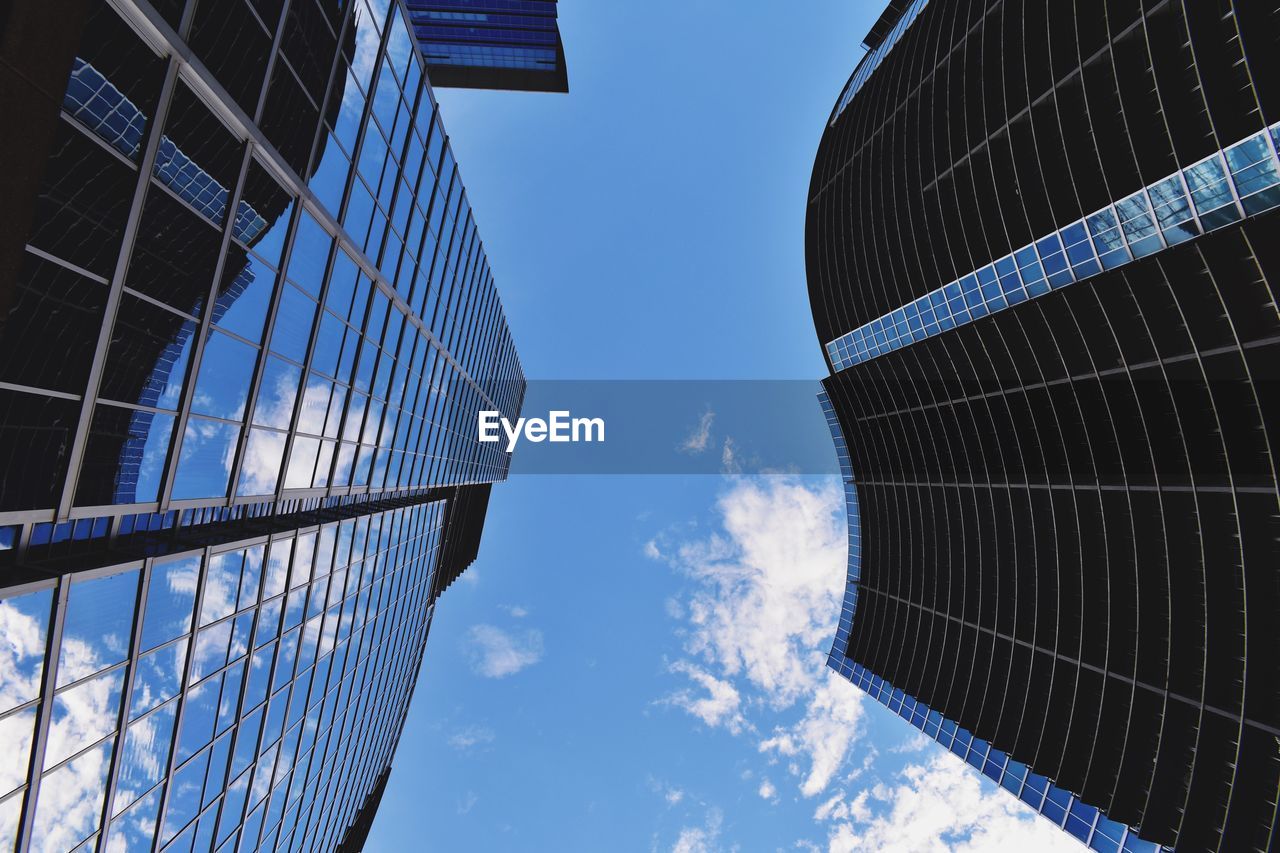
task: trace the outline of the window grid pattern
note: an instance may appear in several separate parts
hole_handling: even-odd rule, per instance
[[[929,0],[911,0],[910,4],[889,33],[875,48],[867,53],[859,63],[837,102],[829,124],[834,124],[836,120],[891,51],[927,4]]]
[[[0,619],[27,638],[0,679],[0,727],[10,748],[25,751],[0,781],[0,847],[12,848],[23,809],[30,810],[30,850],[104,849],[215,850],[331,850],[391,759],[429,627],[431,581],[443,534],[444,502],[433,502],[274,536],[267,542],[242,543],[77,577],[0,600]],[[33,781],[25,778],[41,701],[41,678],[55,686],[43,755],[34,756],[41,783],[34,801],[24,796]],[[66,602],[61,627],[50,617],[58,600]]]
[[[109,6],[94,9],[86,41],[68,84],[56,150],[31,238],[13,325],[24,330],[0,343],[0,400],[17,469],[0,490],[0,519],[23,525],[19,542],[103,534],[118,522],[171,526],[193,509],[235,514],[275,501],[387,496],[444,485],[492,482],[506,476],[508,455],[475,439],[475,412],[492,407],[513,418],[523,398],[524,380],[490,269],[402,6],[381,0],[360,0],[338,15],[321,0],[295,0],[273,78],[256,83],[265,102],[259,128],[322,205],[317,210],[260,160],[257,141],[238,138],[178,80],[170,95],[160,91],[168,58],[154,53]],[[296,18],[325,58],[311,75],[291,34]],[[113,267],[122,253],[130,256],[117,309],[104,311]],[[289,106],[272,100],[275,94],[324,109],[280,123]],[[158,113],[161,127],[145,181],[138,173]],[[110,329],[104,353],[81,349],[105,323]],[[215,7],[229,21],[249,12],[242,0]],[[134,245],[120,246],[128,220],[139,223]],[[212,47],[200,48],[209,67],[225,65]],[[143,201],[129,209],[128,194],[140,182]],[[194,23],[212,25],[214,12],[203,8]],[[45,350],[73,344],[55,360]],[[220,49],[232,54],[242,46],[229,39]],[[253,26],[273,26],[252,11]]]
[[[406,0],[413,31],[437,85],[485,88],[505,88],[567,92],[567,75],[565,57],[558,29],[558,6],[554,0],[539,2],[476,2],[472,0]]]
[[[849,367],[824,381],[857,466],[863,565],[846,656],[1157,843],[1198,850],[1269,850],[1274,844],[1280,725],[1269,673],[1276,671],[1275,591],[1276,399],[1270,376],[1280,341],[1278,212],[1246,215],[1230,173],[1260,159],[1242,161],[1211,166],[1202,185],[1181,187],[1189,206],[1241,217],[1225,228],[1202,222],[1203,235],[1029,301]],[[1271,9],[1250,4],[1120,4],[1097,0],[1064,4],[994,0],[970,4],[929,4],[824,136],[815,161],[805,230],[809,294],[821,346],[1108,205],[1123,248],[1163,232],[1124,234],[1119,200],[1270,128],[1280,119],[1280,70]]]
[[[838,372],[878,356],[1072,284],[1212,231],[1280,206],[1280,161],[1277,157],[1279,123],[1162,180],[921,297],[826,344],[833,370]]]
[[[1018,761],[901,690],[847,656],[853,623],[856,618],[862,553],[857,490],[849,451],[836,410],[825,390],[817,396],[833,440],[845,490],[848,537],[847,587],[827,665],[892,711],[1034,809],[1039,814],[1072,834],[1090,849],[1104,853],[1152,853],[1170,849],[1139,838],[1128,826],[1109,819],[1105,814],[1047,778],[1031,772],[1026,764]]]

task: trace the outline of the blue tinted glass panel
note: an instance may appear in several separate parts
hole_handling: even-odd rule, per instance
[[[232,420],[241,420],[244,416],[247,393],[258,353],[256,349],[221,332],[212,331],[203,353],[200,370],[192,402],[192,411],[202,414]]]
[[[182,447],[173,490],[173,498],[180,499],[225,497],[240,427],[192,415],[184,433]]]

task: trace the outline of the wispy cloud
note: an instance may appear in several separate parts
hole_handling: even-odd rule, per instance
[[[774,478],[767,481],[749,480],[736,484],[717,503],[723,531],[679,546],[670,562],[697,583],[697,589],[673,612],[683,614],[686,657],[670,665],[671,671],[687,676],[693,684],[666,697],[665,703],[685,710],[710,726],[720,726],[735,734],[758,730],[750,716],[757,707],[763,722],[767,712],[802,709],[800,720],[766,727],[756,745],[760,752],[786,757],[800,780],[800,793],[811,797],[823,791],[838,771],[859,731],[863,705],[855,688],[826,669],[823,649],[832,636],[844,585],[846,537],[839,491],[832,485],[810,488],[798,480]]]
[[[721,460],[721,465],[722,473],[727,474],[741,474],[743,469],[735,443],[732,437],[726,437],[722,445]]]
[[[740,694],[730,681],[716,677],[697,665],[685,660],[679,660],[670,665],[670,672],[686,675],[701,690],[685,689],[679,690],[662,699],[660,704],[668,704],[683,709],[711,727],[724,726],[731,732],[736,734],[750,727],[741,711],[742,702]]]
[[[999,789],[984,792],[981,777],[952,755],[938,750],[926,764],[912,764],[902,770],[895,784],[879,784],[848,799],[840,794],[819,807],[814,818],[830,823],[829,853],[852,853],[856,851],[886,851],[890,853],[948,849],[957,853],[1013,853],[1028,850],[1049,853],[1080,851],[1080,844],[1047,821],[1034,817],[1029,808]]]
[[[523,619],[529,615],[529,611],[526,607],[515,605],[503,605],[501,609],[507,612],[512,618]]]
[[[711,430],[716,414],[709,408],[700,418],[696,427],[680,444],[680,450],[687,453],[696,454],[704,452],[710,444]]]
[[[674,806],[680,803],[685,797],[685,790],[650,776],[648,782],[650,789],[661,796],[668,806]]]
[[[496,740],[496,735],[491,728],[482,726],[472,725],[459,730],[449,737],[448,742],[451,747],[460,751],[466,751],[478,746],[490,744]]]
[[[717,849],[717,839],[719,838],[723,821],[723,814],[717,809],[711,809],[707,815],[705,823],[701,826],[687,826],[682,829],[672,849],[672,853],[710,853]]]
[[[480,675],[491,678],[502,678],[516,673],[540,661],[543,655],[543,638],[540,631],[533,629],[511,633],[490,624],[481,624],[472,627],[467,635],[473,670]]]
[[[887,782],[876,773],[877,745],[864,740],[865,695],[824,665],[845,586],[846,537],[843,496],[835,483],[814,486],[799,479],[738,479],[716,504],[720,529],[708,536],[663,537],[660,558],[695,582],[693,592],[665,605],[686,653],[667,668],[689,681],[660,702],[684,710],[704,724],[752,740],[756,754],[792,779],[800,796],[815,799],[814,826],[829,852],[947,850],[981,853],[1028,850],[1047,851],[1079,849],[1073,841],[1004,792],[995,789],[959,761],[905,726],[900,744],[887,750],[913,762]],[[690,851],[713,849],[722,830],[719,822],[685,828],[675,849]],[[780,802],[785,786],[771,770],[768,776],[745,770],[739,775],[765,801]],[[796,849],[820,849],[810,840],[800,839]]]

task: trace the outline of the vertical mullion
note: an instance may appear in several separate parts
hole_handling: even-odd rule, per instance
[[[140,649],[142,629],[154,559],[147,558],[139,574],[139,588],[136,598],[134,618],[116,731],[116,745],[112,753],[98,830],[99,836],[99,848],[105,850],[108,827],[112,817],[113,802],[120,770],[120,762],[125,742],[125,730],[129,720],[133,689]]]
[[[175,420],[170,463],[165,473],[160,492],[159,513],[168,511],[194,395],[196,382],[202,365],[204,348],[210,333],[215,304],[233,233],[250,157],[250,146],[244,143],[236,183],[229,193],[218,257],[213,270],[207,296],[201,318],[195,333],[187,380],[183,386],[178,412]],[[246,402],[246,422],[252,400]],[[225,492],[222,503],[228,501]],[[244,437],[242,428],[240,440]]]
[[[45,664],[41,679],[41,693],[38,706],[35,732],[32,743],[28,772],[28,783],[18,827],[15,853],[25,853],[29,849],[37,805],[53,703],[59,657],[71,580],[71,574],[64,574],[59,578],[47,635]]]
[[[158,850],[166,818],[166,813],[172,791],[172,782],[177,742],[182,730],[197,645],[197,636],[205,591],[211,550],[207,545],[200,552],[201,565],[199,570],[187,651],[180,683],[180,692],[177,703],[167,756],[161,777],[164,781],[162,794],[155,821],[156,828],[151,843],[151,851]]]
[[[1184,174],[1185,170],[1181,168],[1175,173],[1178,179],[1183,191],[1188,204],[1188,208],[1192,216],[1197,232],[1202,235],[1206,232],[1202,222],[1201,222],[1194,197]]]
[[[86,384],[76,431],[71,442],[63,488],[57,509],[56,521],[68,520],[86,445],[95,402],[105,367],[106,353],[112,334],[128,268],[140,224],[143,202],[149,186],[164,126],[178,77],[178,64],[174,56],[169,56],[164,79],[148,131],[148,138],[138,165],[137,181],[111,282],[93,359]]]
[[[276,62],[282,42],[285,26],[292,8],[292,0],[282,0],[281,9],[275,32],[272,36],[272,44],[270,53],[263,77],[263,81],[253,113],[250,117],[253,121],[255,126],[259,126],[262,112],[265,108],[266,99],[273,79]],[[221,0],[221,2],[229,2],[229,0]],[[319,108],[323,111],[323,103]]]
[[[1234,206],[1241,220],[1247,219],[1248,215],[1241,202],[1239,194],[1235,185],[1235,179],[1225,155],[1225,148],[1215,155],[1223,170],[1225,181],[1231,195]]]
[[[384,57],[390,34],[390,14],[382,22],[382,29],[364,103],[357,137],[351,153],[350,166],[344,184],[339,211],[332,212],[340,234],[347,233],[343,219],[349,200],[352,185],[357,178],[358,165],[369,123],[371,119],[376,88],[381,77]],[[324,301],[328,291],[328,281],[337,252],[342,250],[342,240],[339,236],[332,248],[330,257],[325,267],[324,279],[321,284],[317,316],[312,328],[304,361],[303,382],[313,360],[314,348],[325,306]],[[277,502],[283,499],[285,481],[302,407],[302,393],[295,401],[295,407],[290,429],[286,435],[282,459],[282,466],[274,497]],[[345,419],[350,407],[355,384],[348,381],[348,391],[339,423],[340,432],[337,440],[331,465],[336,466],[342,443],[341,430],[345,425]],[[372,287],[359,326],[354,327],[362,340],[374,291],[378,286],[377,281],[379,273],[369,276]],[[331,74],[331,87],[340,63],[335,55],[335,64]],[[327,123],[321,115],[320,133],[328,133]],[[348,26],[355,26],[355,12],[347,16]],[[357,349],[355,361],[352,366],[353,371],[358,367],[359,349]],[[332,494],[333,486],[331,482],[326,488],[327,493]],[[352,466],[358,458],[359,441],[357,437],[356,447],[357,453]],[[351,486],[347,485],[345,492],[350,495]],[[357,247],[358,251],[367,256],[362,247]],[[359,274],[366,274],[362,267]],[[289,250],[291,255],[292,245],[291,239]],[[375,197],[375,212],[378,207]],[[316,155],[313,148],[312,159]],[[376,271],[376,263],[371,263]]]

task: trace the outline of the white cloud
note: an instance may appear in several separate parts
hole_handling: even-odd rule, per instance
[[[711,727],[723,725],[735,735],[749,726],[741,711],[741,695],[731,682],[717,678],[698,666],[683,660],[672,664],[670,668],[672,672],[686,675],[704,690],[706,694],[700,695],[689,689],[679,690],[665,698],[663,702],[683,709]]]
[[[681,830],[677,840],[672,849],[672,853],[710,853],[717,849],[716,842],[719,837],[723,820],[722,813],[717,809],[712,809],[708,814],[704,825],[685,827]]]
[[[845,584],[846,546],[842,492],[830,483],[811,488],[795,478],[740,481],[717,502],[723,532],[679,546],[670,562],[698,583],[696,589],[679,608],[668,607],[668,613],[683,614],[686,658],[675,663],[670,670],[687,676],[701,691],[686,688],[667,697],[666,702],[687,711],[711,726],[723,726],[734,734],[756,729],[749,717],[755,707],[779,712],[794,708],[803,709],[800,721],[773,727],[758,744],[759,751],[791,759],[804,797],[824,791],[840,768],[860,730],[862,708],[860,692],[825,667],[825,647],[831,642]]]
[[[826,670],[820,683],[810,695],[803,720],[788,728],[778,728],[774,737],[761,742],[759,748],[761,752],[777,752],[786,756],[807,755],[810,761],[809,771],[804,776],[800,790],[805,797],[815,796],[825,790],[843,763],[855,739],[860,733],[860,723],[863,715],[862,694],[850,683],[831,670]]]
[[[645,544],[643,548],[644,555],[649,559],[658,560],[662,558],[662,554],[654,540],[650,539]]]
[[[478,801],[478,795],[473,791],[468,791],[464,798],[457,801],[457,814],[462,815],[469,813]]]
[[[500,678],[511,675],[541,660],[543,653],[543,639],[540,631],[530,629],[514,635],[488,624],[473,626],[468,633],[473,668],[478,674],[491,678]]]
[[[698,424],[694,429],[681,443],[680,450],[688,453],[695,454],[704,452],[709,445],[711,429],[715,416],[714,412],[708,409],[701,417]]]
[[[1077,842],[1001,789],[984,791],[982,778],[952,754],[938,751],[927,764],[914,764],[904,768],[896,785],[881,784],[861,792],[851,801],[845,802],[838,796],[821,805],[815,814],[815,819],[833,822],[829,837],[829,853],[852,853],[856,851],[876,851],[880,853],[915,853],[919,851],[954,851],[958,853],[1019,853],[1030,849],[1042,853],[1075,853],[1082,848]]]
[[[528,609],[521,606],[505,605],[501,608],[506,611],[511,617],[519,619],[524,618],[529,615]]]
[[[721,462],[722,473],[729,474],[742,474],[742,466],[735,449],[736,445],[731,437],[726,437],[722,445]]]
[[[842,491],[833,482],[815,487],[795,478],[741,479],[718,501],[719,531],[681,544],[665,539],[662,552],[667,562],[693,581],[693,591],[665,609],[676,619],[686,655],[668,667],[691,682],[662,701],[684,710],[707,725],[752,738],[757,752],[772,767],[791,776],[801,796],[815,799],[813,818],[830,853],[854,851],[957,851],[961,853],[1079,850],[1078,844],[1006,793],[993,788],[966,765],[904,726],[901,744],[889,750],[914,762],[887,781],[876,778],[875,763],[880,751],[862,739],[868,698],[825,665],[845,586],[847,547]],[[685,827],[676,850],[713,850],[721,831],[718,823]],[[761,798],[776,803],[781,797],[779,777],[742,771],[741,776]],[[819,849],[803,838],[795,842],[796,849]]]
[[[495,733],[487,727],[471,725],[456,732],[447,740],[450,746],[460,751],[465,751],[473,747],[493,743],[496,739]]]
[[[666,803],[670,806],[678,805],[685,797],[685,792],[679,788],[650,776],[648,782],[650,789],[661,796]]]

